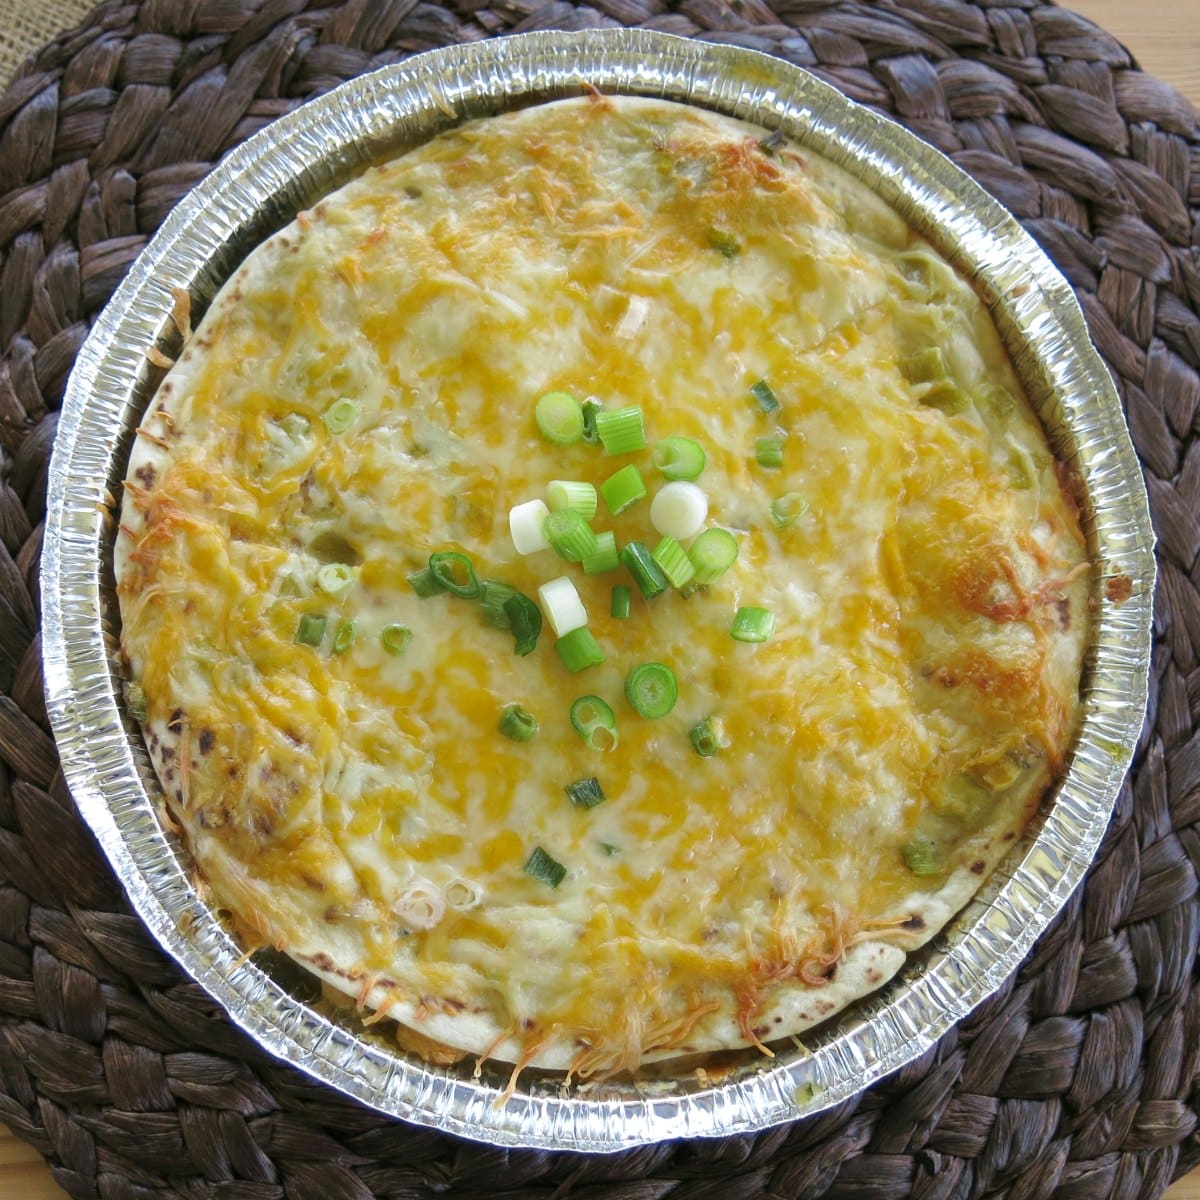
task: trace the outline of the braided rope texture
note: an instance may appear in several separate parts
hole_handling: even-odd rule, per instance
[[[724,1198],[1153,1198],[1199,1160],[1200,990],[1196,983],[1200,836],[1200,140],[1194,110],[1172,89],[1140,72],[1122,47],[1087,21],[1038,0],[445,0],[107,0],[80,27],[33,57],[0,100],[0,1120],[38,1147],[70,1195],[107,1200],[366,1200],[370,1197],[637,1200]],[[158,951],[129,909],[64,788],[42,701],[37,580],[49,453],[66,376],[91,321],[168,209],[232,146],[295,105],[357,74],[427,48],[513,31],[628,24],[751,46],[806,66],[856,99],[891,114],[947,153],[1013,211],[1075,285],[1097,344],[1116,376],[1145,469],[1160,544],[1151,712],[1109,832],[1089,878],[1006,987],[916,1063],[835,1110],[779,1129],[712,1142],[667,1144],[608,1157],[505,1150],[472,1144],[375,1115],[262,1054]]]

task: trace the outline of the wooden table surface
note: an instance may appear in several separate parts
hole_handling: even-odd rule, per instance
[[[1069,0],[1062,6],[1075,10],[1103,27],[1131,50],[1145,71],[1178,87],[1200,110],[1200,0]],[[0,1124],[0,1197],[4,1200],[65,1200],[66,1194],[55,1183],[41,1156]],[[1168,1189],[1163,1200],[1200,1200],[1200,1167]],[[19,0],[0,0],[0,24],[13,28],[2,18],[17,11]]]

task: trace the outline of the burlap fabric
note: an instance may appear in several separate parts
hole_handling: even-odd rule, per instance
[[[76,26],[93,6],[92,0],[0,0],[0,87],[5,86],[26,57],[41,46],[51,33]]]
[[[736,1197],[1154,1197],[1196,1160],[1200,1003],[1196,982],[1200,848],[1200,512],[1200,145],[1194,112],[1174,91],[1137,71],[1121,46],[1082,19],[1034,0],[899,0],[876,4],[817,0],[449,0],[354,0],[344,5],[288,0],[111,0],[35,58],[0,99],[0,1118],[44,1152],[62,1186],[77,1197],[363,1200],[367,1197],[643,1200]],[[1015,212],[1077,287],[1096,342],[1116,375],[1146,472],[1161,547],[1151,711],[1135,765],[1094,870],[1004,990],[918,1062],[834,1112],[757,1135],[593,1157],[487,1148],[378,1117],[259,1053],[159,952],[130,913],[63,789],[40,695],[37,578],[48,453],[64,382],[88,324],[166,211],[223,152],[281,112],[355,74],[428,47],[512,31],[622,23],[739,42],[783,55],[899,119],[946,151]]]

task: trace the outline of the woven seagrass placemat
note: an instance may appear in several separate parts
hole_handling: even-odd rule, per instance
[[[62,1186],[76,1197],[364,1200],[368,1197],[642,1200],[713,1197],[1154,1197],[1199,1158],[1200,998],[1195,979],[1200,918],[1200,572],[1200,135],[1193,110],[1171,89],[1135,69],[1124,49],[1085,20],[1035,0],[894,0],[876,4],[804,0],[449,0],[445,5],[415,0],[111,0],[29,62],[0,101],[0,1118],[41,1149]],[[229,148],[281,112],[353,75],[429,47],[506,32],[617,23],[737,42],[785,56],[898,119],[945,151],[1013,210],[1077,287],[1096,342],[1117,378],[1146,472],[1161,547],[1151,714],[1109,834],[1086,883],[1008,985],[918,1062],[830,1113],[760,1134],[591,1157],[487,1148],[376,1116],[261,1054],[160,953],[131,914],[63,788],[41,698],[37,579],[48,458],[64,381],[89,323],[168,208]]]

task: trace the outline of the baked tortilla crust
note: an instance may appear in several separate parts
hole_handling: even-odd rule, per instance
[[[1088,581],[1078,520],[993,327],[969,287],[864,188],[833,167],[733,120],[657,101],[613,98],[552,104],[465,127],[350,184],[257,249],[222,290],[149,407],[131,455],[115,559],[129,677],[145,696],[145,741],[202,886],[249,945],[276,944],[319,977],[434,1044],[583,1077],[636,1070],[642,1062],[766,1043],[822,1022],[882,984],[972,897],[1063,770],[1077,724]],[[710,521],[739,531],[737,570],[688,601],[671,592],[620,628],[598,613],[613,578],[584,598],[613,660],[586,676],[566,678],[546,637],[528,660],[461,603],[413,598],[405,578],[433,550],[453,548],[530,594],[563,564],[513,556],[504,514],[554,477],[603,479],[623,463],[582,447],[551,453],[532,428],[532,400],[554,386],[644,406],[651,439],[683,431],[709,446]],[[671,736],[716,710],[733,734],[716,760],[701,760],[620,710],[625,770],[548,729],[578,693],[619,695],[622,670],[656,650],[673,655],[682,697]],[[358,626],[351,654],[292,644],[296,618],[317,603]],[[777,636],[751,656],[724,635],[731,611],[775,596]],[[530,797],[544,760],[547,779],[602,776],[610,799],[583,824],[549,784]],[[521,872],[527,853],[555,836],[573,839],[568,880],[554,890]],[[544,729],[529,747],[496,746],[495,715],[511,699],[538,707]],[[370,451],[327,433],[321,415],[341,395],[355,396]],[[801,488],[813,500],[801,528],[772,529],[766,501]],[[452,719],[478,731],[452,753],[438,736],[448,710],[427,679],[463,689]],[[409,664],[380,654],[377,630],[397,614],[417,635]],[[775,478],[754,469],[753,439],[778,427],[790,462]],[[348,598],[320,596],[316,569],[345,559],[357,572]],[[775,427],[745,399],[748,383],[768,374],[784,405]],[[948,382],[912,364],[942,332]],[[936,871],[914,875],[902,852],[915,841],[936,848]],[[966,313],[940,332],[930,314]],[[719,332],[684,327],[703,311]],[[339,474],[322,461],[358,452]],[[372,304],[392,287],[395,312]]]

